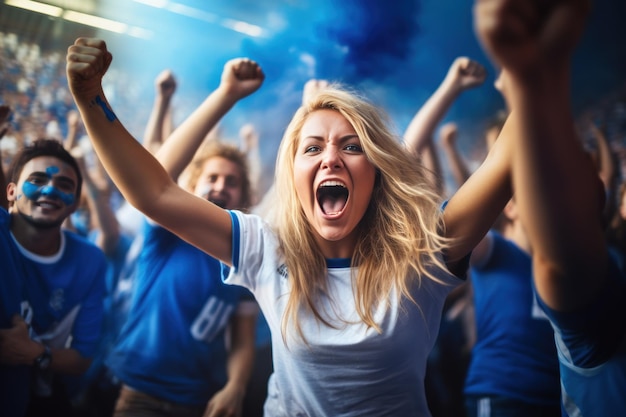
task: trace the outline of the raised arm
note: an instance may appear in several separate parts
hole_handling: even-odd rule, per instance
[[[521,218],[533,249],[533,268],[536,287],[539,295],[550,308],[562,311],[574,310],[594,300],[606,283],[607,252],[602,225],[602,186],[591,160],[582,147],[576,133],[570,106],[570,60],[576,44],[583,30],[590,4],[587,0],[548,2],[537,0],[481,0],[476,2],[475,11],[476,30],[486,50],[508,73],[510,100],[515,127],[509,137],[514,146],[512,178]]]
[[[212,203],[185,191],[176,184],[162,166],[127,130],[121,123],[111,108],[103,92],[102,79],[112,61],[112,56],[103,40],[90,38],[79,38],[67,51],[67,75],[69,86],[95,150],[108,173],[126,200],[149,217],[185,240],[226,263],[231,265],[231,221],[228,213]]]
[[[112,257],[117,248],[121,233],[121,228],[111,204],[111,186],[107,178],[98,178],[98,175],[94,175],[93,171],[98,169],[97,166],[91,169],[87,165],[85,158],[85,151],[80,147],[76,147],[72,150],[72,154],[76,160],[83,174],[84,185],[85,187],[84,191],[88,200],[89,208],[95,219],[99,232],[95,243],[104,253],[108,257]],[[96,164],[100,164],[96,157]]]
[[[425,147],[432,143],[432,139],[435,129],[458,96],[465,90],[481,85],[486,77],[486,72],[483,66],[477,62],[465,57],[460,57],[455,59],[442,82],[436,90],[416,113],[409,124],[404,134],[405,145],[417,155],[421,155]]]
[[[211,93],[191,115],[174,131],[157,152],[156,157],[175,180],[190,162],[209,132],[216,126],[219,121],[235,104],[239,100],[251,94],[260,87],[264,79],[264,75],[259,65],[247,58],[238,58],[228,61],[224,66],[219,87]]]
[[[309,79],[305,84],[303,88],[302,100],[303,104],[307,102],[307,100],[315,94],[320,91],[328,87],[330,83],[328,80],[320,79]]]
[[[458,128],[456,123],[450,122],[442,126],[439,133],[440,139],[439,141],[446,157],[449,166],[457,185],[457,187],[462,185],[470,175],[469,169],[458,151],[457,144]]]
[[[492,226],[512,196],[511,181],[511,168],[512,148],[508,137],[511,130],[515,129],[514,122],[510,117],[505,124],[498,139],[491,148],[485,159],[476,171],[464,182],[450,199],[444,211],[445,236],[452,239],[452,243],[447,252],[448,265],[468,255],[483,238]]]
[[[616,174],[616,168],[611,149],[608,141],[602,129],[591,120],[587,120],[587,126],[595,141],[597,146],[597,167],[599,176],[604,185],[606,192],[610,193],[611,188],[613,188]]]
[[[79,113],[75,110],[71,110],[67,113],[67,117],[68,131],[64,142],[64,146],[69,152],[76,147],[78,142],[78,132],[80,125],[80,117]]]
[[[262,173],[262,162],[259,150],[259,134],[252,123],[248,123],[240,128],[239,135],[241,143],[241,149],[246,153],[249,166],[249,174],[253,193],[252,206],[256,205],[260,199],[260,188]]]
[[[3,165],[3,159],[0,153],[0,185],[1,189],[0,196],[0,207],[5,207],[3,208],[8,209],[8,201],[6,191],[7,181],[6,183],[5,168]],[[9,128],[8,120],[11,113],[11,108],[7,105],[0,105],[0,141],[2,140]]]
[[[144,147],[152,153],[156,153],[162,144],[165,138],[169,137],[171,126],[165,126],[171,124],[171,101],[177,87],[177,83],[173,73],[167,69],[160,72],[155,80],[155,98],[151,112],[144,132],[143,143]]]
[[[454,60],[443,81],[437,89],[416,113],[404,133],[405,144],[409,150],[419,158],[432,175],[430,180],[441,193],[444,187],[441,181],[441,166],[434,142],[434,131],[458,96],[465,90],[480,85],[484,82],[486,75],[484,67],[475,61],[465,57],[460,57]]]

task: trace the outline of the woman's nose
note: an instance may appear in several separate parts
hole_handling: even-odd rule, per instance
[[[322,167],[325,168],[332,168],[330,169],[337,168],[343,166],[343,164],[339,150],[329,145],[324,151],[322,161]]]

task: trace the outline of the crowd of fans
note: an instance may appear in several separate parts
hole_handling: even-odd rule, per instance
[[[140,217],[125,201],[104,172],[92,149],[81,122],[67,81],[65,51],[41,50],[38,45],[23,41],[17,33],[0,33],[0,103],[6,111],[6,120],[0,120],[0,148],[5,178],[9,178],[8,168],[19,151],[42,138],[54,139],[64,144],[76,159],[84,172],[86,193],[82,207],[100,221],[82,224],[79,216],[70,217],[64,226],[96,242],[95,229],[101,234],[107,223],[96,210],[98,204],[108,205],[125,237],[123,250],[116,247],[109,251],[103,249],[108,258],[119,249],[121,254],[115,267],[115,278],[107,281],[108,310],[110,334],[99,347],[97,360],[81,382],[84,386],[73,391],[72,402],[76,415],[109,416],[122,384],[106,364],[126,316],[133,290],[132,281],[134,264],[143,243],[139,230],[125,227]],[[576,114],[576,128],[585,149],[591,156],[605,186],[606,236],[619,266],[623,268],[626,257],[626,211],[620,212],[626,188],[626,82],[610,92],[601,94]],[[463,389],[466,373],[470,366],[469,354],[477,341],[475,324],[471,323],[475,316],[472,289],[464,289],[451,294],[445,307],[440,335],[430,360],[426,388],[433,417],[442,417],[463,412]],[[117,113],[131,112],[134,116],[124,119],[126,129],[145,142],[150,139],[148,133],[150,107],[133,105],[146,95],[119,71],[109,71],[103,88],[107,98]],[[252,127],[246,125],[242,130],[242,151],[249,159],[253,187],[259,180],[258,140]],[[455,136],[463,133],[448,125],[440,129],[442,139],[437,141],[433,130],[427,133],[431,151],[449,152]],[[477,166],[481,161],[472,160],[485,146],[484,138],[476,138],[468,155],[461,155],[469,166]],[[158,131],[164,141],[172,131],[172,126],[166,126],[167,105],[163,108],[159,125],[150,127],[151,135]],[[269,331],[262,319],[257,329],[257,353],[269,345]],[[261,356],[261,364],[264,368],[254,382],[266,386],[271,366],[267,356]],[[454,162],[449,158],[447,163],[441,160],[439,169],[429,168],[442,178],[454,169]],[[158,92],[164,92],[172,78],[161,78],[156,81]],[[441,364],[454,358],[457,369],[447,369]],[[472,264],[470,275],[487,274],[477,270],[484,266]],[[416,151],[416,155],[423,161],[427,160],[426,151]],[[551,336],[552,332],[546,321],[544,331]],[[476,123],[486,125],[491,115]],[[434,120],[441,122],[442,111]],[[259,202],[262,197],[257,195],[253,202]],[[201,137],[211,137],[207,130]],[[156,155],[158,147],[149,151]],[[556,372],[557,361],[554,355],[554,367]],[[255,413],[262,413],[258,404]],[[435,372],[448,375],[433,376]],[[473,393],[480,397],[480,389]],[[533,291],[528,284],[529,295]],[[156,105],[152,112],[159,111]]]

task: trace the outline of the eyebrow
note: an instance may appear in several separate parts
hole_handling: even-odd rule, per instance
[[[339,143],[343,143],[355,138],[360,139],[358,135],[356,134],[349,134],[339,138]],[[305,137],[302,139],[311,139],[319,141],[325,141],[324,137],[316,135],[309,135]]]
[[[31,173],[30,173],[28,177],[34,177],[53,178],[56,180],[74,185],[76,185],[76,181],[72,178],[64,175],[51,175],[46,172],[40,171],[35,171]]]

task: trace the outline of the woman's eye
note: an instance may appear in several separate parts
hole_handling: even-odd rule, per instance
[[[350,144],[345,147],[345,148],[347,151],[356,152],[362,152],[362,148],[360,145],[354,144]]]
[[[319,146],[309,146],[305,148],[305,153],[316,152],[317,152],[321,149],[320,148]]]

